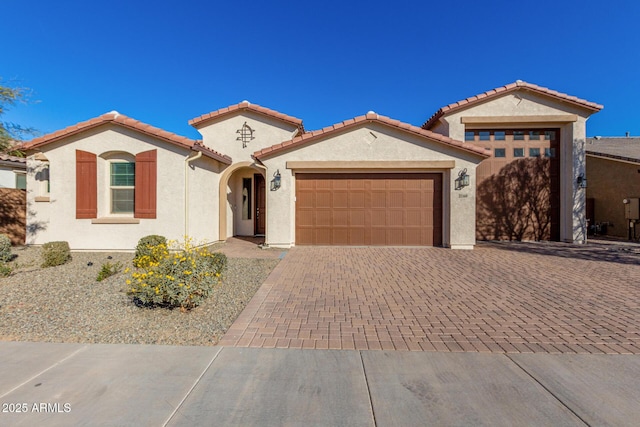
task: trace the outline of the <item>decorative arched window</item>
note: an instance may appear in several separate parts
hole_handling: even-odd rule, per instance
[[[136,218],[156,218],[157,180],[157,150],[153,149],[133,155],[125,152],[109,152],[101,154],[101,179],[97,180],[97,156],[93,153],[76,150],[76,218],[98,218],[98,192],[104,196],[100,196],[100,216],[132,216]]]

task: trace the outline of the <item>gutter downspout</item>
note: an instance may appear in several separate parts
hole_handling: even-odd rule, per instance
[[[189,167],[189,163],[200,158],[202,156],[202,152],[198,151],[194,157],[189,157],[189,154],[185,159],[185,188],[184,192],[185,196],[184,201],[185,199],[184,212],[185,217],[184,226],[184,235],[185,241],[189,233],[189,192],[188,194],[189,186],[189,173],[188,175]]]

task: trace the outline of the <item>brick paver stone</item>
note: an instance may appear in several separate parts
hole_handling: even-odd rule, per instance
[[[456,251],[439,248],[358,247],[296,247],[289,251],[220,342],[230,346],[429,351],[533,353],[640,353],[640,250],[613,253],[611,249],[586,245],[579,247],[557,243],[479,243],[473,251]]]

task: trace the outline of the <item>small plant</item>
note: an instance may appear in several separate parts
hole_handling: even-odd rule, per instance
[[[0,277],[7,277],[11,275],[12,271],[13,270],[11,266],[2,261],[0,261]]]
[[[118,273],[122,270],[122,264],[119,262],[112,264],[109,262],[105,262],[101,267],[101,268],[96,279],[99,282]]]
[[[10,261],[12,257],[11,248],[11,241],[8,236],[4,234],[0,234],[0,262],[6,262]]]
[[[128,294],[132,296],[136,305],[152,307],[157,306],[174,308],[179,307],[184,311],[197,307],[210,295],[214,288],[222,279],[222,275],[227,263],[226,255],[219,253],[212,253],[206,248],[195,248],[188,239],[182,248],[170,253],[165,243],[150,248],[150,254],[142,256],[134,264],[137,268],[131,274],[131,278],[126,280],[128,287]]]
[[[69,246],[67,241],[55,241],[51,242],[45,243],[42,247],[41,255],[43,260],[41,267],[48,267],[60,265],[64,264],[70,260],[71,260],[71,255]]]
[[[148,262],[157,262],[161,256],[161,253],[156,249],[160,245],[164,245],[166,250],[167,242],[165,236],[155,235],[148,235],[140,239],[136,247],[134,262],[135,267],[141,267]],[[143,260],[146,256],[147,258]]]

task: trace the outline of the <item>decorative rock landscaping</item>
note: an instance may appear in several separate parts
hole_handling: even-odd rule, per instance
[[[14,272],[8,277],[0,278],[0,341],[28,341],[189,345],[215,345],[239,314],[278,262],[278,258],[230,258],[222,284],[216,288],[211,296],[198,307],[185,313],[178,310],[137,308],[127,294],[125,280],[129,276],[122,271],[98,283],[96,279],[103,264],[121,262],[123,266],[131,266],[133,253],[103,253],[73,252],[71,262],[55,267],[41,268],[40,248],[32,247],[13,248],[14,258],[9,264]]]

